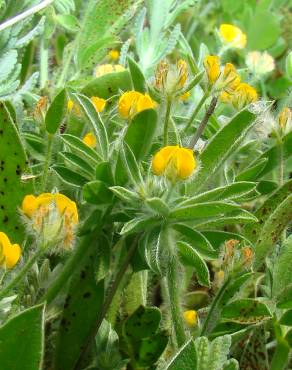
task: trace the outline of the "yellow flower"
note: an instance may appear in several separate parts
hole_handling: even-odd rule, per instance
[[[221,101],[225,103],[231,103],[236,109],[240,110],[247,105],[257,101],[258,100],[258,96],[257,91],[253,87],[246,83],[240,83],[237,87],[237,88],[230,92],[222,92],[220,96]]]
[[[99,77],[106,74],[111,73],[124,71],[125,69],[122,65],[116,64],[118,65],[107,64],[103,64],[105,65],[100,65],[96,67],[95,74],[96,77]]]
[[[112,50],[110,50],[108,54],[109,58],[113,60],[114,61],[118,60],[120,55],[119,51],[114,49]]]
[[[122,118],[129,119],[133,118],[133,116],[142,111],[148,109],[155,108],[156,104],[151,98],[148,94],[143,94],[139,92],[133,91],[128,91],[121,95],[118,105],[118,111]]]
[[[98,97],[93,96],[92,98],[91,96],[91,100],[93,104],[95,107],[96,111],[100,113],[101,112],[103,111],[106,105],[106,100]]]
[[[71,113],[75,114],[77,116],[81,116],[81,110],[78,104],[74,103],[70,98],[67,103],[67,111],[68,109],[69,113]]]
[[[292,122],[292,111],[287,107],[285,107],[280,113],[278,117],[278,121],[280,126],[283,130]]]
[[[50,193],[44,193],[38,196],[30,195],[25,196],[22,203],[22,212],[26,217],[31,230],[36,233],[37,236],[41,237],[44,245],[45,245],[49,242],[54,242],[55,246],[66,249],[70,249],[73,245],[75,237],[75,230],[78,223],[78,213],[76,203],[64,195],[59,193],[54,194]]]
[[[232,47],[239,48],[244,48],[246,45],[247,40],[246,36],[242,31],[241,29],[233,25],[229,24],[221,24],[219,29],[219,33],[221,38],[223,42],[224,43]]]
[[[193,327],[197,325],[198,318],[197,317],[197,312],[194,310],[188,310],[183,312],[183,316],[185,321],[188,326]]]
[[[189,99],[190,95],[191,95],[190,91],[188,91],[183,94],[179,96],[179,100],[182,101],[187,101],[185,100]]]
[[[95,148],[96,146],[97,140],[93,133],[89,132],[91,133],[88,133],[84,136],[82,141],[88,146],[92,148]]]
[[[170,64],[166,61],[161,61],[158,65],[155,74],[155,87],[159,90],[168,95],[170,95],[183,88],[187,82],[188,76],[188,68],[187,63],[183,59],[179,59],[175,65]]]
[[[3,266],[8,269],[11,269],[16,265],[20,258],[21,254],[21,249],[19,245],[17,244],[11,244],[11,243],[8,237],[5,233],[1,232],[0,233],[0,266]]]
[[[218,79],[220,75],[220,58],[217,56],[207,55],[209,56],[206,56],[203,63],[204,63],[204,65],[210,85],[213,85]]]
[[[232,63],[226,63],[224,68],[223,73],[222,82],[224,86],[224,89],[229,90],[235,90],[239,85],[241,81],[240,77],[238,74],[236,69]]]
[[[193,151],[190,149],[177,146],[166,146],[157,152],[154,156],[152,162],[152,170],[155,175],[160,176],[164,175],[170,180],[174,181],[178,179],[182,180],[186,179],[192,175],[197,165],[194,155]]]

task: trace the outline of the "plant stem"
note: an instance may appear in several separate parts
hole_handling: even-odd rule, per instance
[[[20,14],[8,20],[2,24],[0,26],[0,31],[2,31],[5,29],[10,27],[26,18],[31,16],[36,13],[47,7],[55,1],[53,0],[44,0],[44,1],[36,5]]]
[[[228,278],[221,287],[219,291],[216,295],[211,305],[206,318],[203,326],[201,332],[200,336],[204,336],[209,330],[209,323],[217,306],[221,299],[226,289],[229,284],[230,280],[230,278]]]
[[[49,166],[51,158],[52,152],[53,136],[54,135],[48,134],[48,143],[46,156],[44,166],[42,179],[41,186],[41,190],[44,192],[46,189],[48,173]]]
[[[57,88],[62,87],[63,87],[65,81],[67,76],[67,73],[71,63],[73,55],[74,55],[75,48],[74,47],[73,48],[74,44],[71,49],[68,53],[67,57],[64,64],[63,65],[62,71],[59,79],[56,85]]]
[[[164,126],[164,139],[163,144],[164,146],[168,145],[168,137],[169,123],[170,119],[171,107],[172,101],[170,97],[167,97],[166,108],[166,112]]]
[[[39,250],[33,255],[31,259],[29,259],[23,267],[15,277],[11,280],[9,284],[0,291],[0,300],[4,297],[21,281],[25,276],[39,257],[44,253],[45,249],[46,248],[39,248]]]
[[[48,60],[49,56],[48,47],[46,44],[46,41],[44,37],[41,38],[40,47],[40,88],[43,89],[44,89],[48,81],[48,68],[49,70]]]
[[[207,124],[210,117],[213,113],[216,107],[216,106],[218,99],[217,97],[213,97],[210,104],[208,109],[205,114],[196,132],[189,145],[189,148],[192,149],[196,146],[195,145],[203,132]]]
[[[167,287],[168,293],[171,312],[171,317],[174,329],[175,337],[178,348],[179,348],[185,343],[187,339],[182,318],[180,303],[180,299],[178,286],[179,282],[178,271],[178,266],[177,257],[173,256],[169,264],[169,265],[166,277],[167,281]]]
[[[196,107],[188,121],[185,128],[185,131],[188,130],[194,121],[197,115],[201,109],[203,105],[209,96],[210,93],[209,90],[207,90],[202,97]]]
[[[110,306],[112,301],[114,298],[119,286],[126,271],[130,263],[131,259],[135,252],[138,244],[138,237],[136,237],[133,242],[128,251],[126,257],[119,270],[111,287],[111,289],[104,302],[103,306],[99,315],[87,340],[84,345],[74,370],[81,370],[84,357],[85,356],[90,345],[94,339],[103,320]]]

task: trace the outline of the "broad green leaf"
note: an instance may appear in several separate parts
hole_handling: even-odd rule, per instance
[[[263,320],[270,319],[272,315],[269,309],[264,303],[254,299],[246,298],[244,299],[239,299],[233,301],[223,308],[221,316],[223,320],[235,322],[240,323],[244,323],[249,324],[256,323]]]
[[[186,344],[179,349],[179,350],[170,361],[170,362],[165,368],[165,370],[199,370],[197,366],[197,361],[196,350],[194,342],[191,338]]]
[[[197,278],[198,278],[198,281],[201,285],[209,287],[210,285],[210,277],[208,268],[205,262],[191,245],[187,243],[178,240],[177,244],[179,252],[179,255],[182,261],[185,265],[193,267],[195,269]]]
[[[67,97],[66,90],[62,89],[54,99],[51,104],[46,114],[45,119],[45,123],[47,132],[52,135],[56,133],[62,122],[64,117],[67,110]]]
[[[141,202],[141,200],[137,194],[138,193],[136,193],[125,188],[120,186],[114,186],[109,188],[114,194],[122,200],[128,203],[132,203],[137,204],[137,202]]]
[[[183,240],[184,240],[188,243],[200,254],[205,257],[210,258],[216,258],[218,254],[218,252],[214,250],[212,246],[206,237],[202,234],[196,230],[193,229],[186,225],[180,224],[174,224],[173,229],[177,231],[183,236]]]
[[[25,173],[29,173],[27,158],[19,134],[18,129],[4,103],[0,103],[0,185],[0,230],[9,236],[11,242],[21,244],[24,237],[24,231],[18,210],[21,205],[25,195],[34,193],[32,180],[23,181],[21,178]]]
[[[292,326],[292,310],[290,310],[292,309],[288,310],[284,313],[279,322],[281,325]]]
[[[94,180],[96,181],[87,182],[83,187],[83,196],[85,200],[89,203],[94,204],[106,204],[111,203],[113,196],[112,192],[108,188],[107,184],[102,181],[98,180]]]
[[[226,213],[234,211],[239,209],[239,206],[235,204],[217,201],[218,202],[209,202],[196,204],[187,206],[179,207],[170,212],[170,218],[175,219],[180,219],[191,220],[197,218],[208,218],[214,216],[223,215]]]
[[[127,59],[131,75],[132,82],[134,90],[143,93],[145,93],[146,89],[146,82],[143,73],[138,65],[132,58],[128,56]]]
[[[202,219],[197,222],[194,222],[195,227],[201,230],[208,229],[214,229],[219,227],[223,227],[229,225],[235,225],[249,223],[258,221],[257,220],[257,218],[251,213],[243,209],[240,209],[240,210],[232,212],[227,214],[227,216],[211,217],[207,219]]]
[[[96,164],[100,161],[100,157],[97,153],[97,152],[84,143],[83,142],[82,140],[75,136],[68,134],[62,134],[61,137],[64,143],[69,146],[70,149],[82,155],[87,159],[91,161]]]
[[[256,183],[252,182],[242,181],[243,182],[238,182],[228,185],[224,186],[205,192],[186,200],[181,203],[181,205],[186,206],[192,204],[206,202],[222,200],[235,199],[240,197],[246,195],[256,188]]]
[[[99,77],[97,77],[91,81],[85,86],[83,88],[81,92],[86,95],[90,97],[95,96],[105,99],[107,99],[115,95],[118,95],[120,91],[128,91],[132,90],[131,78],[129,71],[125,70],[125,71],[118,72],[108,73]]]
[[[152,109],[148,109],[141,112],[135,116],[128,126],[124,139],[131,149],[136,157],[137,161],[144,159],[149,153],[152,145],[157,126],[157,115],[156,111]]]
[[[240,291],[241,287],[250,279],[255,277],[255,273],[253,272],[247,272],[238,277],[234,277],[229,283],[224,291],[219,303],[221,306],[224,305],[229,302],[230,298],[231,300],[235,294]]]
[[[99,243],[104,243],[104,239],[95,239],[87,243],[85,253],[80,258],[71,278],[69,289],[67,293],[58,331],[56,340],[54,356],[54,370],[72,370],[75,366],[84,347],[88,342],[89,338],[93,340],[92,336],[92,330],[100,313],[104,298],[104,280],[96,281],[96,267],[100,264],[99,251]]]
[[[13,317],[4,325],[0,329],[0,359],[1,369],[6,370],[39,370],[42,368],[44,347],[44,305],[39,305],[28,309]]]
[[[164,217],[167,217],[169,213],[170,210],[167,204],[160,198],[155,197],[153,198],[149,198],[145,200],[145,202],[154,213],[158,214]]]
[[[290,258],[292,258],[292,236],[289,236],[281,247],[280,253],[274,263],[273,268],[273,284],[272,291],[274,297],[284,293],[283,292],[290,286],[291,288],[292,280],[292,267]],[[292,289],[285,292],[290,292],[291,297],[286,295],[286,300],[288,301],[292,300]],[[285,297],[280,298],[280,301],[285,302]]]
[[[94,168],[86,161],[79,156],[73,153],[69,152],[62,152],[58,154],[64,161],[67,165],[72,166],[74,170],[75,169],[81,172],[82,175],[84,175],[89,178],[92,178],[94,174]]]
[[[56,21],[64,28],[68,31],[73,32],[77,32],[79,29],[80,28],[79,23],[77,18],[71,14],[58,14],[56,17]]]
[[[90,99],[83,95],[79,94],[73,94],[75,99],[81,107],[91,126],[91,127],[94,132],[99,144],[99,148],[101,152],[100,154],[103,159],[106,160],[108,159],[109,147],[107,131],[103,122],[99,114],[96,110]]]
[[[292,283],[289,283],[290,279],[291,280],[289,275],[287,280],[287,276],[283,281],[284,284],[282,286],[282,282],[280,282],[280,293],[279,291],[275,291],[276,296],[277,300],[277,307],[283,309],[291,309],[292,307]],[[289,285],[285,286],[284,285],[288,280],[288,284]],[[276,279],[277,283],[278,283],[278,278]],[[275,286],[275,279],[273,285]],[[280,276],[278,277],[281,277],[281,273]]]
[[[126,223],[123,227],[120,233],[122,235],[126,235],[138,232],[139,231],[145,230],[146,228],[153,227],[158,224],[159,224],[159,219],[154,217],[150,217],[140,216],[142,217],[137,217],[134,219]]]
[[[64,166],[58,165],[54,165],[52,168],[57,174],[64,182],[74,186],[79,187],[83,186],[87,181],[87,179],[83,176],[76,172],[71,170]]]
[[[289,356],[290,350],[288,341],[287,341],[283,338],[279,341],[277,341],[277,345],[270,365],[270,369],[268,370],[286,370],[289,362]]]
[[[262,159],[258,161],[255,165],[251,166],[244,170],[236,176],[236,181],[251,181],[256,179],[261,173],[265,167],[267,163],[268,159],[266,158],[262,158]]]
[[[239,145],[254,123],[255,115],[247,110],[243,110],[234,117],[221,129],[214,135],[202,153],[199,158],[201,165],[193,181],[189,185],[191,193],[198,193],[200,189],[204,186],[209,179],[212,178],[220,167]]]

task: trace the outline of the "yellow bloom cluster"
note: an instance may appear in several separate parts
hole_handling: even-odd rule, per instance
[[[64,249],[70,249],[73,245],[75,234],[75,230],[78,223],[78,213],[76,203],[64,195],[59,193],[54,194],[50,193],[44,193],[38,196],[30,195],[25,196],[22,203],[22,212],[30,222],[32,230],[40,237],[43,239],[43,243],[46,244],[51,240],[57,246]]]
[[[197,312],[194,310],[188,310],[183,312],[183,317],[185,321],[188,326],[192,327],[196,326],[198,321]]]
[[[170,95],[183,88],[185,85],[188,78],[188,68],[187,63],[183,59],[179,59],[175,65],[170,64],[166,61],[161,61],[158,65],[155,74],[155,83],[154,85],[156,89],[163,92],[168,95]]]
[[[135,91],[128,91],[121,95],[121,96],[118,103],[118,110],[121,117],[125,119],[131,119],[138,113],[144,110],[148,109],[155,108],[157,104],[151,98],[148,94],[143,94],[139,92]]]
[[[97,112],[99,112],[99,113],[103,111],[106,105],[106,101],[105,99],[94,96],[90,98],[92,103],[94,106]],[[70,98],[67,103],[67,108],[70,114],[71,113],[72,113],[77,116],[81,116],[81,110],[79,105],[74,103]]]
[[[97,140],[94,134],[90,132],[86,134],[83,138],[83,142],[88,146],[92,148],[95,148],[96,146]]]
[[[191,176],[197,166],[193,151],[190,149],[177,146],[165,146],[155,154],[152,161],[152,170],[155,175],[159,176],[163,175],[172,181],[180,180],[184,180]]]
[[[247,40],[246,34],[243,33],[241,29],[231,24],[221,24],[219,30],[219,34],[222,41],[222,42],[230,47],[239,48],[243,48],[246,46]]]
[[[257,101],[258,100],[258,96],[257,91],[253,87],[246,83],[240,83],[233,91],[229,92],[222,92],[220,96],[222,102],[227,103],[231,103],[235,108],[239,110],[249,104]]]
[[[0,233],[0,267],[3,266],[4,268],[11,269],[16,265],[20,258],[21,254],[21,249],[19,245],[17,244],[11,244],[11,243],[8,237],[5,233],[1,232]]]

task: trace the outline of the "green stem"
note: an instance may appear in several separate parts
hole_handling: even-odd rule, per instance
[[[171,107],[172,101],[170,97],[167,97],[166,108],[166,112],[164,126],[164,139],[163,144],[164,146],[168,145],[168,137],[169,123],[170,119]]]
[[[131,260],[136,250],[138,243],[138,237],[136,237],[133,242],[128,251],[126,257],[119,270],[112,285],[111,284],[111,289],[105,300],[100,314],[96,321],[90,334],[89,335],[87,340],[83,347],[82,351],[80,353],[79,359],[74,369],[75,370],[81,370],[83,365],[83,359],[87,352],[89,347],[94,339],[103,320],[106,315],[118,289],[120,284],[123,279],[123,277],[127,270]]]
[[[195,145],[203,132],[208,122],[210,117],[213,113],[216,107],[216,106],[218,99],[217,97],[213,97],[207,111],[206,112],[199,126],[189,145],[190,150],[191,149],[194,149]]]
[[[71,64],[72,59],[74,54],[75,48],[73,47],[74,45],[72,47],[72,48],[68,54],[64,64],[62,70],[60,77],[56,85],[57,87],[58,88],[63,87],[64,84],[67,77],[68,70]]]
[[[186,125],[185,130],[186,132],[189,129],[197,116],[197,115],[200,111],[203,105],[209,96],[211,91],[207,90],[202,97],[194,110]]]
[[[46,45],[47,43],[47,39],[46,41],[44,37],[41,38],[40,49],[40,88],[43,89],[44,89],[48,81],[49,77],[48,75],[49,65],[48,61],[49,57],[48,46]]]
[[[209,310],[203,326],[201,332],[200,336],[203,336],[208,333],[209,329],[209,324],[211,319],[213,319],[215,321],[213,315],[214,317],[214,312],[218,305],[222,297],[225,292],[228,285],[229,285],[230,279],[229,277],[224,283],[216,295],[213,301]]]
[[[37,252],[33,255],[31,259],[29,259],[16,276],[11,280],[9,284],[0,291],[0,300],[4,297],[19,283],[20,283],[27,273],[31,268],[36,261],[44,252],[46,248],[39,248]]]
[[[173,256],[169,264],[167,273],[166,277],[167,281],[167,286],[171,315],[175,336],[176,342],[179,349],[185,342],[186,342],[187,338],[184,327],[181,310],[180,303],[179,289],[178,287],[179,283],[178,270],[178,264],[177,257]]]
[[[51,158],[52,153],[53,135],[49,134],[48,135],[48,140],[47,151],[44,166],[42,179],[41,186],[41,190],[44,192],[46,189],[48,173],[49,166]]]

